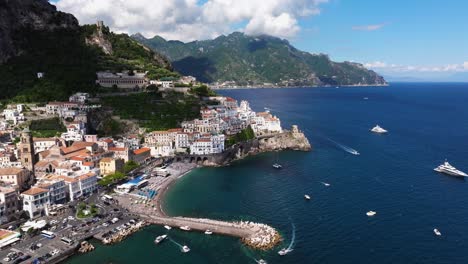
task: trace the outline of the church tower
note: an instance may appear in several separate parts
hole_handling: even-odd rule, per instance
[[[28,169],[33,172],[34,170],[35,157],[34,150],[32,134],[29,129],[30,128],[25,128],[21,133],[19,148],[20,152],[21,161],[22,165]]]

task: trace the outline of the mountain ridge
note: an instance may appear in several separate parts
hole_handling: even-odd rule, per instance
[[[326,54],[313,54],[299,50],[290,44],[289,41],[268,35],[250,36],[240,32],[234,32],[226,36],[222,35],[212,40],[193,41],[185,43],[177,40],[166,40],[159,36],[148,39],[140,34],[132,35],[132,38],[149,47],[161,53],[170,59],[175,69],[185,75],[193,75],[203,82],[212,83],[219,83],[233,81],[239,85],[261,85],[267,83],[279,86],[289,86],[306,85],[310,86],[329,85],[386,85],[385,79],[373,71],[366,69],[362,64],[351,62],[333,62]]]

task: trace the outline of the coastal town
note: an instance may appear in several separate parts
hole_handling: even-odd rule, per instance
[[[223,222],[209,222],[202,220],[173,219],[164,214],[160,201],[163,194],[176,179],[196,167],[206,165],[223,165],[212,161],[243,142],[263,138],[273,138],[284,133],[280,119],[269,112],[254,112],[247,101],[239,102],[232,98],[215,95],[201,98],[204,103],[200,110],[200,118],[182,121],[179,127],[161,131],[148,131],[140,128],[141,133],[111,137],[89,133],[92,113],[101,110],[100,97],[93,97],[88,93],[75,93],[65,102],[52,101],[44,105],[34,104],[10,104],[5,107],[0,122],[1,135],[0,140],[0,220],[2,236],[0,236],[1,258],[7,261],[29,257],[45,261],[59,260],[81,247],[80,251],[88,251],[92,245],[80,243],[91,237],[99,238],[105,243],[112,243],[120,240],[149,223],[181,225],[189,223],[196,230],[210,229],[216,233],[238,236],[250,246],[267,249],[275,245],[280,239],[279,234],[273,228],[263,224],[239,224]],[[192,77],[183,77],[175,81],[149,80],[144,73],[120,73],[98,72],[96,83],[101,86],[117,88],[121,96],[134,92],[145,93],[150,86],[157,86],[160,93],[173,93],[190,94],[190,89],[187,85],[197,81]],[[56,120],[67,129],[51,137],[42,137],[32,129],[32,123],[48,122],[52,119]],[[291,132],[295,135],[302,135],[295,126]],[[38,73],[36,77],[41,78],[48,73]]]

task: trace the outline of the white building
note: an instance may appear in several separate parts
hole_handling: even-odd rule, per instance
[[[65,140],[66,141],[82,141],[84,136],[86,132],[86,128],[82,122],[75,122],[77,123],[73,123],[67,126],[67,132],[61,134],[61,138]]]
[[[39,217],[43,215],[48,215],[48,208],[50,204],[49,195],[49,190],[35,187],[33,187],[28,190],[20,194],[23,200],[23,210],[26,211],[31,219]]]
[[[0,186],[0,224],[4,223],[9,221],[11,216],[13,216],[17,211],[19,207],[18,205],[19,201],[18,191],[13,188]]]
[[[88,99],[89,98],[89,94],[87,93],[77,93],[69,97],[69,101],[71,102],[80,103],[84,104]]]

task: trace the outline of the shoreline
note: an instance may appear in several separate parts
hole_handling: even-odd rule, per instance
[[[312,86],[308,85],[302,86],[238,86],[218,87],[210,86],[211,89],[216,90],[233,90],[254,89],[287,89],[308,88],[321,88],[348,87],[346,88],[353,87],[386,87],[390,86],[390,82],[385,84],[374,84],[352,85],[338,85],[334,86],[330,85],[324,86]]]

